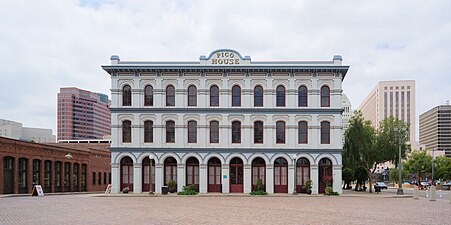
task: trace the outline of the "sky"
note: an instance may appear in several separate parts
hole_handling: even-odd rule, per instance
[[[99,66],[110,64],[110,55],[117,54],[123,60],[198,60],[200,55],[207,55],[215,49],[229,48],[237,50],[243,55],[249,55],[254,60],[331,60],[336,53],[343,56],[343,64],[351,66],[343,83],[343,89],[351,102],[353,109],[357,108],[380,80],[416,80],[416,116],[451,99],[451,1],[447,0],[397,0],[362,1],[358,0],[334,1],[287,1],[283,0],[267,1],[258,0],[244,1],[233,0],[221,1],[212,0],[200,1],[164,0],[160,1],[112,0],[47,0],[33,1],[15,0],[2,2],[0,26],[0,118],[19,122],[28,127],[50,128],[56,136],[57,93],[61,87],[75,87],[110,95],[110,76]]]

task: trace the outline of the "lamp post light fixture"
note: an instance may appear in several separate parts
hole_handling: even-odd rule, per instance
[[[436,149],[437,148],[433,148],[432,153],[432,175],[431,182],[432,182],[431,186],[430,190],[431,189],[430,201],[436,201],[436,189],[434,177],[434,153]]]
[[[149,178],[150,185],[150,189],[148,195],[154,195],[153,189],[152,174],[152,164],[153,156],[151,155],[149,155],[150,163],[149,172],[150,180]]]
[[[404,145],[405,137],[405,133],[407,129],[404,126],[402,129],[398,129],[396,126],[394,129],[394,132],[398,139],[399,152],[398,167],[399,177],[398,186],[397,195],[403,195],[402,180],[402,171],[401,154],[401,148],[403,143]]]
[[[70,154],[72,153],[69,153],[65,155],[65,158],[70,159],[71,159],[74,157]]]
[[[294,171],[294,182],[293,180],[294,186],[293,193],[291,194],[296,195],[297,195],[297,170],[296,158],[294,155],[293,159]]]

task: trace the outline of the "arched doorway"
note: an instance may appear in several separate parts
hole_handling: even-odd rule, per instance
[[[142,191],[145,192],[149,192],[150,190],[150,180],[152,181],[152,191],[155,192],[155,162],[153,159],[151,160],[147,157],[145,157],[142,162]],[[150,175],[152,176],[152,179],[150,179]]]
[[[4,157],[3,162],[3,193],[1,194],[13,194],[14,192],[14,163],[15,159],[12,157]]]
[[[71,184],[70,186],[71,180],[71,163],[67,162],[66,162],[64,164],[64,192],[70,192],[71,190]]]
[[[169,157],[165,159],[164,164],[164,185],[167,186],[169,181],[173,180],[173,181],[177,182],[177,163],[176,159],[172,157]]]
[[[19,194],[26,193],[28,193],[28,159],[24,158],[19,158],[18,167],[18,188]]]
[[[324,158],[320,160],[319,165],[319,193],[325,193],[325,190],[327,186],[333,187],[333,181],[332,168],[332,164],[331,160],[327,158]]]
[[[198,159],[194,157],[191,157],[187,159],[186,164],[186,185],[195,185],[196,187],[196,191],[199,191],[199,163]]]
[[[80,191],[79,186],[79,174],[80,170],[79,165],[78,163],[74,163],[73,166],[73,190],[71,191],[78,192]]]
[[[52,179],[52,161],[48,160],[44,161],[44,192],[52,192],[51,188],[52,186],[51,177]]]
[[[277,158],[274,165],[274,193],[288,193],[288,164],[286,159],[282,158]]]
[[[62,190],[61,185],[62,181],[61,177],[62,167],[62,162],[60,161],[56,161],[55,164],[54,177],[54,181],[55,185],[54,188],[55,192],[61,192]]]
[[[233,193],[243,193],[243,162],[240,158],[236,157],[230,161],[230,192]]]
[[[129,191],[133,191],[133,160],[129,157],[126,157],[122,158],[120,163],[121,165],[121,180],[120,191],[127,187],[129,188]]]
[[[208,160],[208,192],[222,192],[221,173],[221,162],[218,158],[214,157]]]
[[[299,193],[306,193],[306,191],[307,190],[303,189],[306,184],[307,181],[310,180],[310,163],[308,159],[306,158],[301,158],[297,160],[296,167],[296,191]]]
[[[264,160],[261,158],[259,157],[252,160],[252,191],[257,191],[258,189],[258,180],[261,179],[263,187],[262,185],[263,190],[261,191],[266,191],[266,175],[265,177],[266,164]]]

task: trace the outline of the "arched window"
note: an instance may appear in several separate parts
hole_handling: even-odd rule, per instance
[[[326,121],[322,121],[324,122],[321,122],[321,144],[330,144],[330,123]]]
[[[197,122],[195,121],[189,121],[188,124],[188,143],[196,143],[197,141]]]
[[[278,121],[276,124],[276,143],[285,143],[285,122],[281,121]]]
[[[153,87],[151,85],[147,85],[144,89],[144,105],[147,106],[153,106]]]
[[[217,121],[211,121],[210,124],[210,143],[219,143],[219,122]]]
[[[330,107],[330,90],[328,86],[322,86],[321,89],[321,107]]]
[[[127,120],[124,120],[122,123],[122,142],[125,143],[131,143],[131,121]]]
[[[44,161],[44,190],[48,191],[46,192],[51,192],[51,188],[52,184],[51,180],[52,174],[52,161],[48,160]]]
[[[132,102],[131,97],[132,99],[131,92],[131,87],[129,85],[125,85],[122,89],[122,105],[125,106],[131,106],[131,100]]]
[[[171,120],[170,120],[166,122],[166,143],[175,143],[175,122]]]
[[[302,121],[298,123],[298,143],[301,144],[307,144],[308,142],[308,123],[306,121]]]
[[[196,86],[192,85],[191,84],[188,88],[188,106],[197,106],[197,90]]]
[[[232,143],[241,143],[241,122],[237,121],[233,121],[235,122],[232,122]]]
[[[33,179],[33,186],[36,185],[41,184],[41,178],[40,174],[41,170],[41,160],[35,159],[33,161],[33,173],[32,177]]]
[[[164,164],[164,184],[167,185],[169,181],[177,181],[177,163],[176,159],[172,157],[169,157],[165,159]]]
[[[198,159],[194,157],[191,157],[187,159],[186,164],[186,185],[195,185],[196,189],[196,191],[198,191],[199,185],[199,163]]]
[[[232,106],[241,106],[241,88],[237,85],[236,85],[232,87]]]
[[[212,87],[211,85],[210,92],[210,106],[219,106],[219,90],[218,86],[214,85]]]
[[[144,122],[144,142],[147,143],[152,143],[153,141],[153,121],[148,120]]]
[[[255,191],[263,189],[262,191],[265,191],[266,178],[265,171],[266,167],[266,163],[262,158],[258,157],[252,160],[252,166],[251,170],[252,176],[252,191]],[[262,182],[262,186],[260,188],[258,185],[259,180],[263,181]]]
[[[125,157],[121,159],[120,164],[121,175],[120,176],[120,190],[121,190],[127,187],[131,190],[129,191],[133,191],[133,176],[134,172],[133,167],[133,160],[129,157]],[[95,171],[93,174],[93,182],[95,185]]]
[[[254,107],[263,107],[263,88],[259,85],[254,88]]]
[[[285,87],[281,85],[279,85],[276,89],[276,106],[281,107],[282,107],[286,106],[285,97]]]
[[[297,192],[298,192],[302,193],[308,191],[302,188],[306,185],[306,183],[309,179],[310,181],[310,163],[308,159],[306,158],[301,158],[297,160],[296,167],[296,176],[297,174],[296,180]]]
[[[308,105],[308,91],[306,86],[300,86],[298,90],[298,106],[301,107],[307,107]]]
[[[263,122],[259,121],[255,121],[257,122],[254,122],[254,143],[263,143],[263,133],[264,131],[263,126]]]
[[[166,92],[166,106],[175,106],[175,90],[174,86],[170,85],[168,87],[167,85]]]

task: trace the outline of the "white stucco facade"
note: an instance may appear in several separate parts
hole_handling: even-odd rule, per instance
[[[327,173],[319,170],[331,170],[329,181],[334,190],[341,193],[342,141],[342,82],[350,66],[343,66],[341,56],[335,56],[333,61],[289,62],[280,61],[268,62],[251,61],[250,56],[242,57],[237,51],[225,49],[212,52],[209,57],[201,56],[200,61],[180,62],[130,61],[120,61],[119,56],[112,56],[111,65],[101,66],[111,75],[111,87],[112,99],[111,103],[112,121],[111,154],[112,164],[112,192],[119,192],[124,184],[133,185],[133,193],[139,193],[147,190],[143,182],[148,182],[147,168],[142,161],[151,156],[155,164],[152,170],[156,193],[161,193],[161,188],[167,181],[165,177],[176,177],[177,191],[181,191],[192,175],[200,193],[206,193],[212,190],[211,159],[220,160],[220,193],[239,192],[248,193],[252,191],[257,175],[255,164],[256,159],[263,160],[264,165],[260,175],[264,181],[265,190],[270,193],[278,192],[293,193],[296,179],[297,185],[301,186],[299,171],[313,182],[312,193],[316,194],[324,190],[322,179],[328,178]],[[219,87],[219,106],[211,106],[211,86]],[[232,106],[232,90],[235,85],[240,87],[240,106]],[[218,143],[212,143],[210,125],[212,121],[218,122]],[[195,106],[188,106],[188,89],[191,85],[196,87]],[[175,88],[175,106],[167,106],[168,85]],[[257,85],[263,89],[262,106],[256,106],[254,93]],[[326,85],[329,90],[329,103],[326,107],[321,105],[321,91]],[[146,141],[144,125],[145,121],[152,121],[152,141]],[[145,87],[152,85],[152,105],[145,105]],[[300,86],[307,87],[306,105],[300,106]],[[124,86],[131,87],[131,104],[124,104]],[[294,163],[301,159],[308,161],[308,173]],[[176,171],[164,163],[169,158],[176,161]],[[133,162],[133,168],[125,166],[120,163],[125,157]],[[237,129],[232,126],[232,122],[239,122],[239,143],[231,136],[237,137]],[[174,134],[168,133],[168,120],[175,123]],[[300,122],[307,122],[306,134],[301,135]],[[188,135],[188,124],[192,120],[197,125]],[[197,166],[187,166],[188,160],[194,156]],[[328,167],[319,162],[325,158],[332,164]],[[262,131],[257,131],[256,122],[263,123]],[[124,120],[131,123],[130,128],[124,128]],[[281,106],[278,101],[283,96],[285,105]],[[255,131],[262,137],[257,140]],[[278,90],[283,85],[283,95]],[[283,130],[276,125],[284,124]],[[193,167],[195,175],[189,174]],[[242,163],[237,166],[236,159]],[[123,129],[130,129],[130,133]]]

